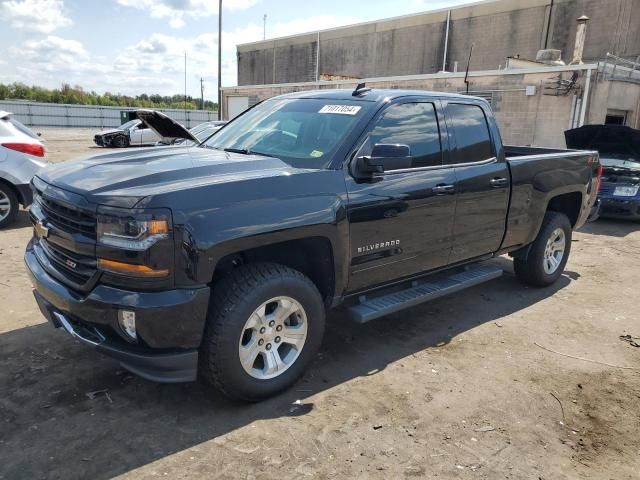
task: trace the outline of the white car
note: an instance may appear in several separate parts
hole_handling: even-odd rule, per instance
[[[30,186],[31,179],[38,171],[46,166],[48,162],[45,157],[45,147],[36,134],[13,117],[11,113],[4,111],[0,111],[0,228],[6,227],[14,221],[21,205],[26,208],[32,201],[32,192]]]
[[[154,145],[161,139],[154,130],[150,129],[140,119],[134,119],[124,124],[117,128],[100,132],[94,136],[94,143],[99,146],[110,147],[124,147],[135,146]]]

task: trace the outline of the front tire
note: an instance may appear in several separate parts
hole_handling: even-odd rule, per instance
[[[15,192],[12,187],[0,181],[0,229],[12,224],[15,220],[19,210],[19,202]]]
[[[530,249],[526,259],[514,259],[514,270],[518,279],[528,285],[539,287],[546,287],[556,282],[563,272],[569,257],[572,239],[572,226],[567,216],[557,212],[547,212],[540,230]]]
[[[229,398],[247,401],[257,401],[275,394],[291,386],[303,373],[320,348],[325,326],[325,312],[322,297],[311,280],[296,270],[275,263],[256,263],[239,267],[216,285],[213,289],[203,341],[200,351],[200,375]]]
[[[124,135],[120,135],[113,139],[112,144],[114,147],[119,148],[125,148],[129,146],[130,142],[129,138]]]

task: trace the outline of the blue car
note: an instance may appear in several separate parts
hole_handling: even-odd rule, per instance
[[[621,218],[633,220],[640,220],[640,130],[634,129],[627,126],[611,125],[588,125],[575,129],[566,131],[565,136],[568,148],[599,150],[600,158],[603,169],[600,188],[598,197],[600,206],[599,217]]]

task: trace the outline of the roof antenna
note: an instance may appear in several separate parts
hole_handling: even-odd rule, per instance
[[[366,88],[364,82],[357,84],[356,89],[352,92],[352,96],[358,96],[362,95],[371,90],[371,88]]]
[[[472,43],[470,48],[467,66],[464,79],[464,83],[466,84],[466,93],[468,96],[469,92],[469,86],[468,77],[470,65],[472,54],[475,44],[476,43]]]

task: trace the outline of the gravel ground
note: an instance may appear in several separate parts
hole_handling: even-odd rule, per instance
[[[349,324],[339,313],[331,316],[322,351],[302,380],[288,392],[257,405],[234,404],[202,384],[157,385],[130,375],[111,360],[98,355],[46,324],[38,311],[22,261],[23,250],[31,234],[26,212],[22,212],[17,225],[0,233],[0,478],[187,478],[311,478],[576,479],[630,479],[640,477],[640,349],[618,338],[623,335],[640,336],[637,295],[640,266],[640,224],[600,220],[576,232],[567,271],[555,285],[546,289],[525,288],[513,277],[510,260],[496,259],[508,270],[504,278],[362,326]],[[91,130],[42,130],[52,159],[59,162],[91,151]]]

